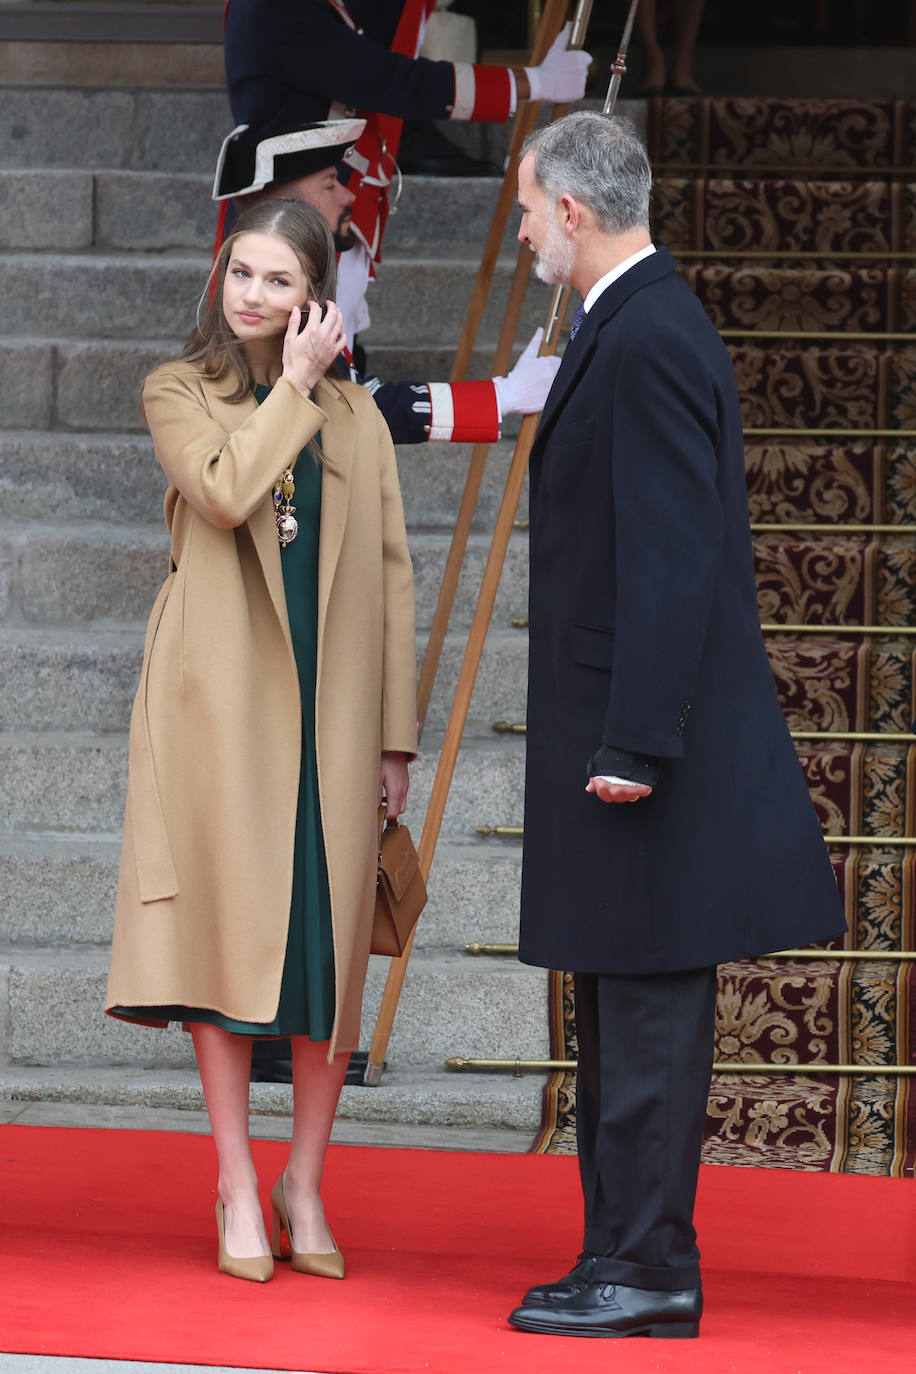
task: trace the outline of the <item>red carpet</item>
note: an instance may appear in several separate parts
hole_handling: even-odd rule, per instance
[[[218,1275],[213,1215],[215,1159],[210,1139],[190,1135],[14,1126],[0,1127],[3,1202],[0,1211],[0,1350],[17,1352],[266,1367],[348,1374],[466,1374],[470,1371],[687,1371],[691,1374],[894,1374],[916,1368],[916,1191],[911,1180],[707,1167],[701,1177],[698,1223],[704,1255],[707,1310],[698,1342],[573,1340],[516,1333],[505,1316],[528,1284],[563,1272],[578,1248],[580,1209],[575,1161],[564,1157],[479,1155],[344,1147],[331,1148],[324,1192],[335,1235],[347,1257],[348,1278],[342,1283],[295,1275],[284,1265],[265,1287]],[[254,1147],[266,1194],[285,1161],[285,1146],[263,1141]]]

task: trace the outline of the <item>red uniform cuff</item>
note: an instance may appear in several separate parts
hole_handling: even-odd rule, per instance
[[[499,417],[495,389],[491,380],[462,382],[454,384],[440,383],[428,383],[431,401],[430,440],[472,443],[494,442],[500,438]]]
[[[504,122],[509,118],[512,106],[513,86],[510,71],[505,67],[455,63],[455,97],[450,119],[483,122]]]

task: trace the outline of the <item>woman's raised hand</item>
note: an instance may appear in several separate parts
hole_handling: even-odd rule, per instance
[[[299,327],[304,312],[295,306],[292,310],[284,339],[282,359],[282,375],[307,396],[348,344],[344,332],[342,312],[333,301],[328,301],[323,319],[321,306],[314,299],[306,303],[307,317],[301,332]]]

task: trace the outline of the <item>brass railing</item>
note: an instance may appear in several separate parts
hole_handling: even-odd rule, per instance
[[[801,1076],[832,1074],[846,1076],[890,1076],[905,1077],[916,1076],[916,1065],[889,1064],[873,1065],[817,1063],[799,1064],[748,1063],[726,1061],[715,1061],[712,1067],[713,1074],[737,1074],[751,1076],[762,1074],[793,1074]],[[446,1059],[446,1067],[452,1071],[493,1072],[511,1072],[516,1076],[529,1072],[575,1072],[578,1066],[576,1060],[505,1058],[468,1058],[456,1056]]]
[[[782,251],[777,249],[761,250],[719,249],[715,247],[696,249],[682,249],[666,245],[677,259],[708,259],[712,257],[717,261],[727,260],[754,261],[779,260],[872,261],[916,261],[916,252],[905,250],[860,250],[853,252],[814,249]],[[914,169],[914,180],[916,180],[916,169]]]
[[[916,847],[916,836],[878,836],[862,835],[846,836],[824,834],[824,840],[827,845],[857,847],[872,847],[876,848],[891,847]],[[495,836],[509,838],[522,838],[524,833],[523,827],[514,825],[495,825],[483,824],[475,827],[475,834],[484,837]]]
[[[834,950],[819,948],[798,948],[773,952],[753,958],[731,961],[735,963],[756,962],[774,959],[797,960],[801,961],[818,960],[881,962],[916,962],[916,951],[902,950],[854,950],[844,949]],[[465,946],[465,953],[474,956],[517,956],[519,948],[518,944],[496,942],[472,942]]]
[[[916,734],[913,730],[896,732],[884,731],[837,731],[793,730],[789,732],[793,739],[806,740],[829,740],[863,742],[886,742],[916,744]],[[500,720],[492,723],[491,729],[496,733],[526,735],[527,729],[525,722],[509,722]]]
[[[793,635],[806,634],[869,635],[884,635],[888,637],[911,636],[916,635],[916,626],[837,624],[819,624],[815,625],[773,622],[763,622],[760,628],[767,634],[789,634]],[[511,618],[510,625],[516,629],[528,629],[528,616],[520,616]]]

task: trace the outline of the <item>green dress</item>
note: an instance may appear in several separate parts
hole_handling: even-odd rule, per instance
[[[181,1006],[116,1008],[112,1013],[126,1019],[161,1020],[214,1024],[234,1033],[270,1037],[305,1035],[318,1042],[330,1039],[335,1010],[335,981],[330,899],[319,801],[315,736],[315,708],[317,661],[318,561],[322,469],[310,450],[304,448],[296,461],[294,502],[298,536],[280,552],[291,637],[299,681],[302,717],[302,749],[295,835],[291,911],[277,1016],[270,1024],[235,1021],[215,1011]],[[257,402],[262,403],[271,388],[259,385],[254,389]]]

